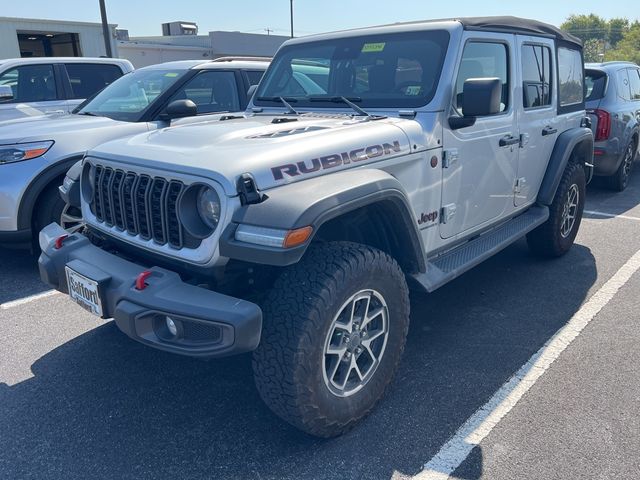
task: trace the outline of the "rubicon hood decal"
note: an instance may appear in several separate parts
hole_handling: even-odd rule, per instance
[[[401,152],[400,141],[396,140],[391,143],[386,143],[353,149],[348,152],[335,153],[295,163],[285,164],[270,168],[275,181],[283,180],[285,175],[289,177],[294,177],[322,170],[330,169],[339,166],[388,155]]]

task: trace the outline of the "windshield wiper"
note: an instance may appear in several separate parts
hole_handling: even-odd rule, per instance
[[[370,119],[384,118],[376,116],[370,114],[360,107],[352,102],[357,101],[362,101],[361,97],[354,97],[348,98],[344,96],[313,96],[309,97],[309,101],[314,102],[324,102],[339,103],[343,103],[347,105],[353,109],[357,114],[361,116],[365,116]]]
[[[98,117],[99,115],[92,112],[86,111],[81,111],[77,112],[78,115],[82,115]]]
[[[280,96],[275,96],[271,97],[257,97],[257,101],[266,101],[279,102],[283,104],[287,109],[287,113],[292,114],[298,115],[299,113],[293,108],[289,102],[295,102],[298,100],[295,98],[287,98]]]

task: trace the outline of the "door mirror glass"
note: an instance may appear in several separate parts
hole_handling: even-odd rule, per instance
[[[12,88],[8,85],[0,85],[0,101],[7,101],[13,99],[13,92]]]

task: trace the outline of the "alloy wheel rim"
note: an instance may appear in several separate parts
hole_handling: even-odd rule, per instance
[[[82,219],[81,212],[75,207],[73,207],[68,204],[66,204],[62,212],[60,219],[60,224],[63,229],[70,233],[74,233],[79,230],[84,226]]]
[[[571,233],[576,221],[579,199],[579,192],[577,184],[572,184],[567,193],[566,200],[563,209],[561,227],[561,234],[563,238],[567,238]]]
[[[359,391],[371,380],[381,361],[385,352],[389,331],[389,314],[387,305],[381,293],[371,289],[357,291],[341,307],[331,323],[324,343],[322,372],[325,384],[331,393],[339,397],[348,397]]]
[[[623,180],[626,185],[626,183],[628,178],[631,172],[633,164],[633,149],[630,144],[625,154],[623,165]]]

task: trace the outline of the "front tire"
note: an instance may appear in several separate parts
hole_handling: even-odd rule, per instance
[[[527,240],[530,250],[538,255],[551,258],[561,256],[568,252],[573,244],[580,225],[584,209],[586,190],[586,178],[583,166],[577,163],[570,163],[566,168],[551,205],[549,219],[527,235]]]
[[[314,436],[331,437],[344,433],[370,412],[381,397],[394,375],[404,348],[409,322],[409,300],[407,284],[399,266],[390,256],[372,247],[346,242],[331,242],[312,246],[299,263],[286,269],[276,281],[263,306],[264,322],[261,343],[254,353],[253,366],[256,385],[261,397],[274,413],[298,428]]]

